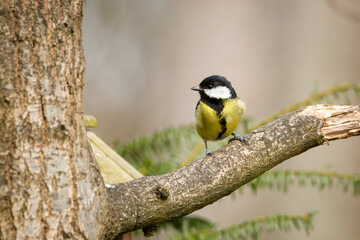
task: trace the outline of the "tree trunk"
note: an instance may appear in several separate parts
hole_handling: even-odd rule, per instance
[[[107,208],[107,196],[103,182],[90,150],[83,121],[82,99],[83,95],[84,61],[81,26],[83,12],[81,0],[71,1],[19,1],[1,0],[0,9],[0,148],[0,239],[99,239],[104,233],[104,212]]]

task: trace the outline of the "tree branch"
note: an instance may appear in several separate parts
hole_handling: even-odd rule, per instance
[[[346,138],[351,136],[360,135],[360,115],[358,106],[320,105],[315,105],[281,116],[270,123],[248,134],[249,144],[245,145],[238,141],[234,141],[223,148],[182,168],[164,175],[145,177],[129,182],[116,185],[108,189],[108,193],[110,205],[107,227],[107,238],[112,238],[118,234],[141,228],[149,229],[162,223],[181,217],[212,203],[225,196],[282,162],[309,149],[332,140]]]

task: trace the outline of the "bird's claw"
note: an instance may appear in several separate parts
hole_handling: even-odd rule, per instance
[[[205,154],[208,155],[212,154],[213,152],[213,151],[206,149]]]
[[[243,136],[241,136],[235,133],[232,133],[233,136],[235,136],[231,139],[230,139],[228,143],[233,142],[231,141],[237,140],[245,144],[249,144],[249,142],[247,138]]]

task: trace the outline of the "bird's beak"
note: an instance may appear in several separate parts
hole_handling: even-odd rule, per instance
[[[190,89],[196,91],[201,91],[202,90],[199,86],[195,86]]]

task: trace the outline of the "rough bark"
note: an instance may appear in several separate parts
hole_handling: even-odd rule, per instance
[[[82,1],[33,1],[29,0],[19,1],[1,0],[0,5],[0,152],[0,239],[98,239],[104,232],[103,224],[107,207],[106,192],[88,144],[83,119],[82,104],[84,69],[85,65],[81,35]]]
[[[360,115],[358,107],[352,106],[317,105],[284,115],[272,122],[248,134],[249,144],[245,145],[238,141],[234,141],[217,151],[176,171],[160,176],[144,177],[133,181],[111,186],[108,190],[112,210],[109,216],[111,223],[107,232],[109,238],[119,233],[141,228],[148,230],[161,223],[183,216],[214,202],[230,193],[283,161],[330,140],[344,138],[360,134]]]

